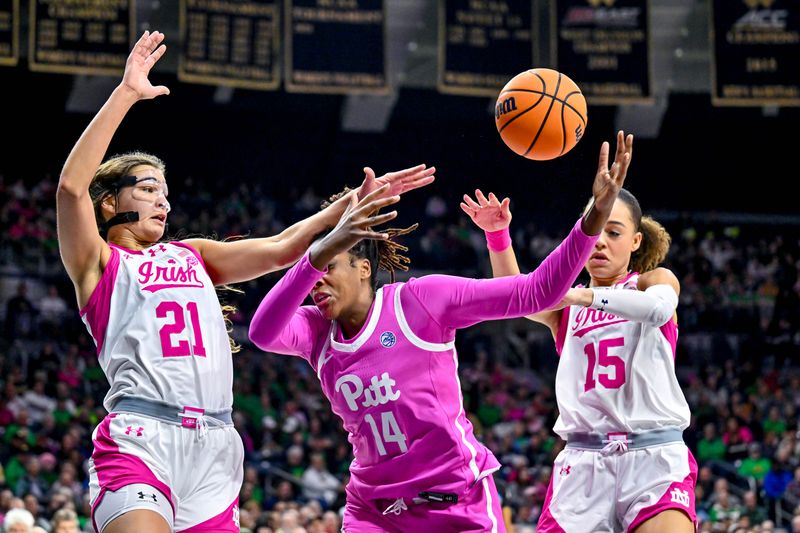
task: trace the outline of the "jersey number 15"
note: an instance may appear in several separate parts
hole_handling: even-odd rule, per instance
[[[594,343],[589,343],[584,346],[584,352],[588,359],[586,378],[584,393],[596,388],[595,369],[598,364],[602,367],[609,368],[610,372],[602,372],[598,370],[597,381],[606,388],[611,389],[620,388],[626,381],[625,361],[619,356],[609,354],[609,348],[616,348],[624,346],[624,338],[603,339],[598,342],[599,351],[599,356]]]

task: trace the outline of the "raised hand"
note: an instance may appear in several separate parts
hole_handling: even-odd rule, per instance
[[[475,194],[475,198],[477,202],[468,195],[463,195],[463,202],[460,203],[461,208],[472,220],[479,228],[487,232],[491,232],[501,230],[507,228],[510,224],[512,216],[509,207],[510,199],[506,198],[501,202],[494,194],[490,192],[488,198],[484,196],[481,190],[476,189]]]
[[[374,227],[392,220],[397,216],[397,212],[393,211],[380,215],[374,215],[378,210],[399,201],[400,195],[386,196],[386,192],[390,186],[386,184],[374,190],[359,201],[355,194],[348,194],[349,204],[336,225],[330,233],[318,241],[311,247],[309,257],[312,265],[319,270],[323,270],[335,256],[349,249],[362,239],[384,240],[388,239],[388,234],[375,231]]]
[[[609,142],[604,142],[601,147],[598,168],[592,188],[595,208],[603,212],[610,212],[620,190],[624,183],[632,156],[633,142],[633,135],[624,136],[624,132],[620,130],[617,134],[617,144],[615,158],[610,168],[608,168]]]
[[[145,31],[132,50],[127,60],[122,81],[122,85],[135,93],[139,99],[151,99],[161,95],[168,95],[170,91],[166,86],[153,86],[148,78],[150,71],[158,60],[163,56],[166,50],[166,45],[161,44],[164,39],[164,34],[157,31],[151,32]]]
[[[391,196],[400,195],[404,193],[427,185],[433,182],[435,178],[435,167],[427,168],[425,163],[399,171],[387,173],[377,179],[373,170],[369,167],[364,167],[365,178],[364,181],[357,191],[358,199],[363,198],[378,188],[388,184],[389,187],[384,194]]]
[[[608,142],[603,142],[601,146],[597,172],[593,184],[592,191],[593,195],[591,204],[582,221],[582,228],[588,235],[596,235],[600,233],[609,217],[615,201],[624,183],[632,156],[633,140],[633,135],[624,136],[624,132],[620,130],[617,134],[617,147],[614,161],[609,169],[608,165],[609,147]]]

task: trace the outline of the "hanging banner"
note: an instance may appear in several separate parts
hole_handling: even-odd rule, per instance
[[[31,70],[70,73],[118,75],[122,73],[134,39],[135,17],[134,0],[105,0],[101,2],[94,0],[30,0],[30,43],[29,62]]]
[[[19,0],[0,0],[0,65],[4,65],[13,66],[17,64],[19,55]]]
[[[268,90],[277,88],[280,82],[277,58],[279,27],[279,7],[275,0],[181,0],[179,19],[180,34],[183,47],[179,60],[178,77],[181,81],[255,89]]]
[[[286,0],[285,19],[286,44],[285,49],[286,89],[290,92],[340,93],[383,93],[389,90],[385,53],[385,0]]]
[[[649,15],[650,11],[649,0],[551,0],[552,65],[575,81],[589,102],[595,104],[648,103],[653,101],[652,69]]]
[[[494,0],[490,1],[462,0],[439,0],[439,33],[438,90],[443,93],[483,96],[496,96],[501,88],[512,78],[521,72],[535,67],[533,39],[533,6],[531,0]]]
[[[712,0],[710,26],[712,49],[712,103],[716,106],[758,106],[767,105],[800,106],[800,3],[794,0]]]

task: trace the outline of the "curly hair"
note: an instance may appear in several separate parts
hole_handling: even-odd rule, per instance
[[[354,245],[348,252],[355,258],[366,259],[370,262],[371,270],[370,283],[373,291],[377,289],[377,278],[378,270],[381,269],[389,273],[390,281],[394,282],[396,278],[395,274],[396,270],[408,271],[412,260],[403,254],[409,248],[393,240],[397,237],[408,234],[418,228],[420,224],[416,223],[406,228],[388,228],[381,231],[389,236],[387,240],[381,240],[363,239]],[[321,209],[325,209],[336,201],[351,193],[353,189],[346,187],[341,191],[333,195],[321,203]]]

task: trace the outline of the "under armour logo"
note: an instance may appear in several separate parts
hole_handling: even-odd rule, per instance
[[[690,504],[690,499],[689,494],[687,490],[682,490],[678,488],[675,488],[670,492],[671,496],[671,501],[678,503],[688,508]]]
[[[560,475],[565,476],[565,475],[569,475],[571,471],[571,466],[568,465],[563,467],[560,470]]]
[[[143,427],[139,427],[135,429],[134,430],[133,426],[128,426],[126,431],[125,434],[130,436],[133,431],[137,434],[135,436],[139,437],[143,435]]]
[[[610,302],[606,299],[601,299],[601,306],[599,310],[602,311],[606,310],[605,309],[605,306]]]
[[[151,248],[148,252],[149,253],[151,257],[155,257],[157,251],[165,252],[167,251],[166,247],[162,244],[158,245],[158,250],[155,250]]]
[[[147,499],[152,498],[153,503],[157,503],[157,499],[156,494],[152,494],[144,493],[141,491],[139,491],[138,494],[140,500],[144,500]]]

